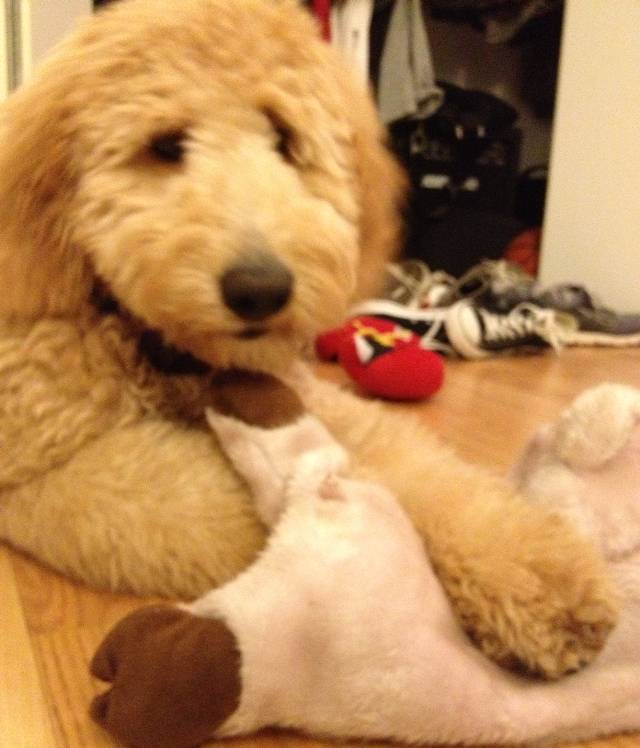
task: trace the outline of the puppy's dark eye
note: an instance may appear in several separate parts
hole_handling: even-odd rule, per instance
[[[158,135],[153,138],[150,143],[149,150],[154,157],[159,160],[168,163],[181,163],[184,157],[186,135],[184,131],[175,131]]]
[[[264,111],[269,120],[275,136],[275,149],[282,157],[287,162],[292,163],[296,161],[295,147],[296,145],[296,137],[294,132],[291,127],[287,125],[279,115],[268,109]]]
[[[291,130],[287,126],[280,123],[274,123],[274,128],[276,135],[276,151],[288,162],[293,162],[294,160],[293,150],[294,144],[294,136]]]

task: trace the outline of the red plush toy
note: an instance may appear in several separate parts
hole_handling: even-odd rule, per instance
[[[444,362],[437,353],[420,347],[420,338],[413,333],[387,320],[371,317],[356,317],[342,327],[324,333],[316,340],[316,350],[319,357],[325,360],[338,360],[350,376],[368,393],[381,397],[396,400],[416,400],[425,398],[435,393],[442,385],[444,374]]]

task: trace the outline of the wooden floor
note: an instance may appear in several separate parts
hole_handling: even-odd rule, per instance
[[[98,594],[67,581],[14,552],[0,548],[0,748],[97,748],[114,745],[87,717],[87,704],[101,686],[88,676],[87,664],[100,639],[114,622],[141,603],[132,597]],[[446,386],[431,402],[417,406],[388,406],[413,408],[467,458],[503,471],[510,465],[522,444],[537,425],[552,417],[582,389],[607,379],[640,386],[640,349],[615,351],[582,349],[566,351],[561,354],[485,361],[449,363]],[[256,739],[228,741],[231,748],[317,748],[329,744],[305,740],[294,735],[269,733]],[[640,748],[639,735],[613,738],[589,743],[589,748]],[[332,378],[342,379],[341,371],[325,366],[321,372]]]

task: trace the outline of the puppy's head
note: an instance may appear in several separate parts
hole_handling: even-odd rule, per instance
[[[12,97],[2,114],[3,151],[0,155],[0,276],[7,291],[0,300],[0,312],[13,317],[75,313],[88,299],[97,280],[106,285],[124,308],[172,344],[216,365],[254,366],[289,354],[319,330],[339,320],[353,295],[364,292],[396,244],[402,178],[384,146],[372,105],[329,48],[317,36],[313,22],[294,0],[213,0],[123,0],[94,17],[56,51],[33,82]]]

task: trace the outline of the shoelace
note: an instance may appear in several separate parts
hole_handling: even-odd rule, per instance
[[[421,308],[425,299],[428,307],[437,305],[438,298],[434,299],[435,303],[431,303],[430,294],[436,286],[444,287],[448,290],[452,290],[455,285],[455,279],[443,271],[432,271],[425,263],[413,263],[406,265],[407,270],[402,264],[392,264],[387,266],[387,273],[397,281],[399,285],[390,295],[391,300],[399,300],[406,289],[410,295],[410,301],[403,303],[410,308]],[[407,269],[410,267],[414,268],[418,271],[416,276]]]
[[[496,315],[481,308],[477,309],[483,321],[486,340],[500,342],[510,342],[533,334],[545,341],[558,353],[563,347],[562,326],[557,314],[552,310],[546,310],[528,303],[521,303],[506,315]]]
[[[447,356],[455,356],[456,352],[450,343],[446,330],[445,316],[443,316],[434,320],[425,334],[421,338],[420,347],[440,353]]]
[[[467,271],[456,283],[456,289],[459,295],[465,297],[476,297],[487,291],[499,294],[512,287],[521,287],[530,288],[534,286],[534,280],[526,273],[517,266],[505,260],[484,260]]]

